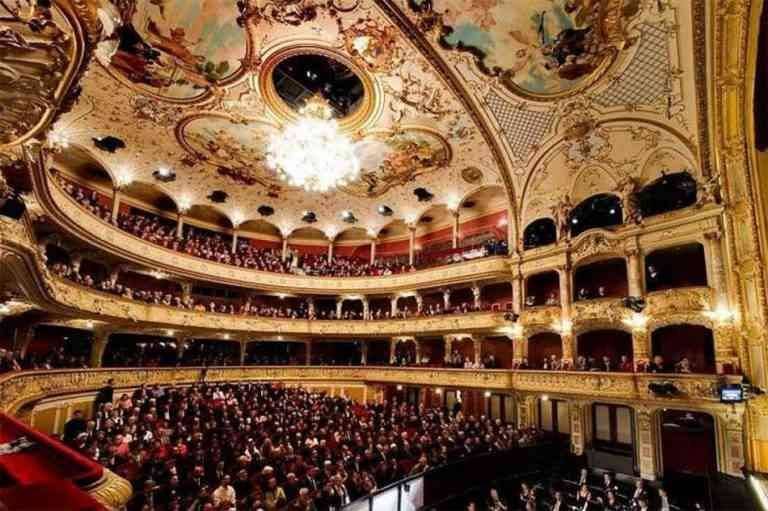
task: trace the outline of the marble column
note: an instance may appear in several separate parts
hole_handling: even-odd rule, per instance
[[[333,253],[334,245],[333,241],[331,240],[328,245],[328,261],[329,263],[332,262],[333,257]]]
[[[445,310],[449,310],[450,306],[451,290],[446,288],[443,292],[443,306]]]
[[[376,256],[376,240],[374,237],[372,240],[371,238],[370,249],[370,263],[372,266],[375,262]]]
[[[635,414],[637,429],[637,438],[638,442],[637,449],[637,455],[640,472],[640,476],[644,479],[649,480],[656,480],[659,472],[659,465],[657,443],[661,440],[657,436],[656,420],[657,410],[654,408],[646,406],[639,406],[635,408]]]
[[[561,327],[562,349],[563,353],[562,358],[563,363],[568,364],[573,364],[575,350],[574,349],[574,337],[572,331],[571,312],[572,296],[570,280],[571,272],[568,266],[558,268],[560,293],[561,315]]]
[[[369,301],[366,296],[361,299],[362,303],[363,309],[363,319],[367,320],[370,319],[370,306]]]
[[[288,236],[284,236],[283,238],[282,236],[282,248],[281,257],[282,261],[286,261],[288,254]]]
[[[336,302],[336,315],[337,319],[341,318],[344,299],[342,298],[338,298]]]
[[[474,363],[479,365],[482,360],[482,340],[474,336],[472,340],[473,344],[473,351]]]
[[[512,288],[512,309],[515,314],[520,314],[522,310],[523,296],[523,280],[522,276],[518,272],[513,278],[511,282]]]
[[[574,455],[581,456],[584,452],[586,441],[586,409],[589,405],[579,401],[571,401],[569,404],[570,426],[571,434],[570,433],[571,447],[571,451]]]
[[[397,314],[398,310],[398,298],[397,296],[393,296],[392,298],[391,296],[391,309],[390,314],[393,319]]]
[[[446,363],[450,360],[452,352],[452,347],[453,337],[449,335],[445,335],[447,336],[444,336],[444,359]]]
[[[709,265],[711,282],[710,284],[714,291],[715,295],[714,310],[728,310],[729,303],[727,291],[727,283],[723,257],[722,236],[719,231],[705,233],[709,257]]]
[[[473,296],[473,304],[475,308],[475,309],[479,309],[481,306],[481,289],[478,285],[474,285],[471,289]]]
[[[95,368],[100,368],[102,365],[103,356],[107,346],[110,334],[109,330],[102,330],[96,329],[93,333],[93,339],[91,347],[90,360],[90,367]]]
[[[364,340],[361,345],[361,364],[363,365],[367,365],[368,357],[368,343]]]
[[[231,251],[232,253],[236,253],[237,249],[238,237],[238,233],[237,229],[233,229],[232,236],[232,240]]]
[[[417,309],[417,313],[421,313],[423,310],[423,298],[419,293],[415,293],[415,297]]]

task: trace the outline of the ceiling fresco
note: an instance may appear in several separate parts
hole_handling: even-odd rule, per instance
[[[606,70],[618,53],[633,42],[625,29],[640,10],[640,0],[472,0],[409,0],[410,7],[419,14],[424,28],[434,23],[440,25],[440,41],[445,47],[471,53],[482,71],[491,76],[496,76],[512,90],[537,95],[559,95],[583,88]]]
[[[274,209],[268,220],[286,233],[307,224],[301,220],[305,210],[316,213],[314,227],[331,234],[345,229],[339,212],[350,211],[361,225],[374,233],[393,220],[415,221],[424,210],[439,204],[452,204],[478,189],[504,186],[524,224],[533,215],[545,215],[568,194],[569,201],[587,192],[613,192],[630,180],[638,186],[664,171],[688,170],[703,183],[709,178],[705,137],[701,137],[695,56],[695,24],[703,21],[704,1],[588,0],[354,0],[275,2],[206,0],[190,4],[179,0],[95,0],[102,29],[92,62],[81,81],[82,93],[70,112],[58,119],[54,132],[66,132],[71,146],[87,150],[114,177],[126,172],[133,180],[151,185],[182,204],[212,206],[231,219],[260,220],[259,206]],[[303,98],[303,91],[290,89],[308,69],[284,67],[296,54],[331,59],[328,73],[340,77],[332,99],[340,106],[340,125],[354,139],[363,167],[360,179],[330,193],[310,193],[287,186],[264,164],[268,138],[296,114],[285,102]],[[93,138],[118,137],[126,146],[110,152],[94,146]],[[155,176],[161,165],[174,171],[175,180],[160,183]],[[226,192],[226,202],[213,204],[209,198],[214,190]],[[378,212],[383,204],[394,210],[391,216]],[[344,94],[355,89],[347,109]]]

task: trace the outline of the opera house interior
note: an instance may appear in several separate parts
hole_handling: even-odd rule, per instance
[[[0,511],[609,511],[768,510],[768,1],[758,0],[0,0]]]

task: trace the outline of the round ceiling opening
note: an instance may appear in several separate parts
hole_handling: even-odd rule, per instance
[[[300,54],[288,57],[275,66],[272,76],[272,80],[276,91],[282,100],[286,102],[291,109],[297,111],[303,107],[308,99],[318,94],[326,100],[332,109],[335,117],[341,119],[355,113],[361,106],[365,93],[364,85],[359,77],[346,65],[334,59],[324,55],[310,54]]]

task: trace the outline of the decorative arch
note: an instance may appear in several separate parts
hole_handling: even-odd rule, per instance
[[[544,217],[530,222],[525,228],[523,232],[523,249],[527,250],[557,243],[557,227],[554,220],[550,217]]]

